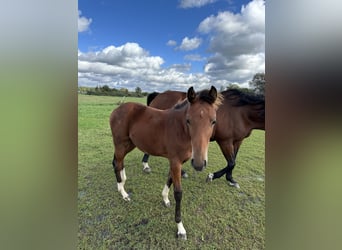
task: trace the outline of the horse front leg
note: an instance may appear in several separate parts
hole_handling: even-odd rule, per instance
[[[186,232],[186,231],[183,225],[181,217],[181,202],[182,198],[181,177],[181,164],[176,164],[171,166],[171,168],[170,172],[172,180],[174,187],[174,196],[176,204],[175,209],[175,221],[177,224],[177,230],[178,228],[177,234],[177,238],[185,240],[187,239]]]
[[[234,169],[235,163],[235,159],[238,148],[241,143],[237,145],[236,150],[233,148],[235,148],[232,142],[228,141],[221,141],[216,143],[220,144],[219,145],[223,154],[224,154],[225,158],[227,161],[227,166],[224,168],[214,173],[209,173],[206,180],[208,182],[214,181],[213,180],[221,177],[226,174],[226,179],[228,182],[230,186],[234,186],[235,187],[240,188],[239,184],[233,179],[232,174],[232,170]]]

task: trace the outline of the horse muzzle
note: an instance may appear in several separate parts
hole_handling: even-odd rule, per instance
[[[191,164],[196,171],[201,171],[206,167],[207,163],[207,162],[205,159],[201,164],[195,163],[194,159],[191,159]]]

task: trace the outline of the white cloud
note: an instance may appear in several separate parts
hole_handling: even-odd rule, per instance
[[[226,79],[232,82],[237,82],[244,83],[252,78],[255,73],[265,71],[265,3],[263,0],[254,0],[242,7],[241,12],[235,14],[229,11],[219,12],[216,16],[212,15],[203,20],[198,27],[198,31],[203,34],[208,35],[210,39],[209,52],[213,53],[213,56],[209,57],[204,72],[216,79]]]
[[[187,54],[189,55],[185,55],[184,58],[185,60],[192,61],[203,61],[206,59],[199,54]]]
[[[107,47],[101,51],[91,52],[84,54],[79,55],[79,60],[91,62],[97,62],[115,66],[129,69],[150,68],[155,69],[159,69],[164,62],[162,58],[158,56],[151,57],[147,51],[142,48],[136,43],[125,43],[127,44],[118,47],[112,46]]]
[[[166,45],[169,46],[176,46],[177,44],[177,42],[173,40],[169,40]]]
[[[186,51],[193,50],[197,48],[201,45],[202,39],[197,37],[190,39],[188,37],[184,37],[181,44],[178,48],[177,46],[178,49]]]
[[[218,0],[180,0],[180,2],[179,6],[182,8],[186,8],[201,7],[205,5],[213,3],[217,1]]]
[[[84,32],[88,30],[91,23],[92,23],[92,19],[90,18],[88,18],[81,16],[82,13],[79,9],[78,14],[78,32]]]
[[[78,51],[79,81],[79,86],[94,86],[107,84],[111,87],[120,88],[127,88],[133,92],[138,85],[145,91],[164,91],[168,89],[180,90],[184,91],[191,86],[195,86],[195,90],[209,87],[214,84],[218,89],[222,86],[226,87],[230,83],[236,83],[246,87],[256,72],[265,72],[265,2],[261,0],[255,0],[242,7],[240,13],[234,13],[227,11],[218,13],[204,19],[198,26],[199,35],[193,38],[185,37],[177,47],[177,41],[169,40],[165,45],[174,46],[176,50],[190,51],[198,48],[202,43],[202,38],[210,42],[207,51],[211,54],[205,58],[198,54],[189,54],[184,56],[184,60],[191,61],[206,61],[203,73],[190,74],[191,63],[180,63],[165,67],[163,57],[153,55],[136,43],[127,43],[120,46],[109,46],[103,49],[95,49],[91,52]]]
[[[106,85],[117,88],[126,88],[133,91],[138,85],[145,91],[163,91],[167,89],[181,90],[184,91],[192,85],[197,90],[210,87],[211,79],[206,75],[201,73],[195,74],[188,73],[192,64],[174,64],[167,68],[162,67],[164,60],[158,56],[150,56],[148,51],[144,50],[138,43],[127,43],[119,47],[109,46],[99,51],[83,53],[82,51],[78,50],[78,77],[80,86],[89,86]]]

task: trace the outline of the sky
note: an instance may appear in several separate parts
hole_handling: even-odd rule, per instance
[[[242,87],[248,87],[248,83],[256,73],[265,72],[265,0],[259,0],[158,0],[98,0],[78,0],[78,85],[91,87],[107,85],[112,88],[126,88],[133,92],[139,86],[144,92],[163,91],[170,89],[185,91],[192,86],[197,90],[208,88],[212,85],[219,89],[225,88],[230,84],[238,84]]]

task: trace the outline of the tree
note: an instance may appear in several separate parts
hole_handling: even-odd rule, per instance
[[[104,85],[102,88],[102,91],[107,92],[111,91],[110,90],[109,86],[108,85]]]
[[[135,90],[136,96],[141,97],[142,95],[142,91],[140,87],[136,87]]]
[[[249,82],[249,86],[253,89],[256,94],[260,94],[265,95],[265,82],[266,84],[265,77],[265,73],[258,73],[254,75],[252,80]]]
[[[252,90],[248,88],[241,87],[237,84],[233,83],[230,83],[227,87],[226,89],[228,90],[231,89],[236,89],[241,91],[245,93],[250,93],[250,94],[254,93],[254,90]]]

